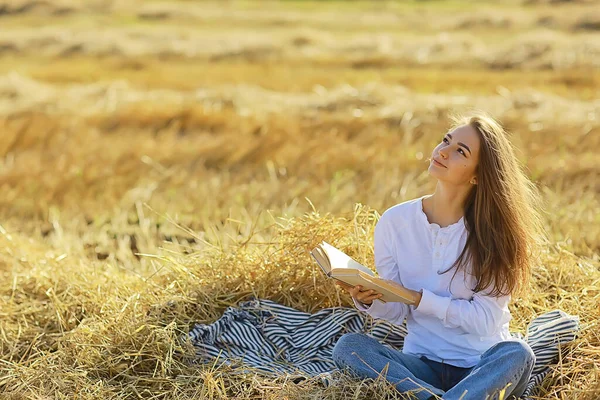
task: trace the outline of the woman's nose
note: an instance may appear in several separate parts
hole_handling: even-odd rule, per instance
[[[444,149],[440,149],[438,152],[442,158],[446,158],[447,156]]]

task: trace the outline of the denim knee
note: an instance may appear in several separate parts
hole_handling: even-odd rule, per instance
[[[346,362],[351,357],[353,352],[357,352],[365,348],[365,342],[370,338],[364,334],[352,332],[353,333],[346,333],[340,337],[333,348],[332,355],[333,360],[337,366],[341,368],[349,363]]]
[[[504,343],[503,351],[511,354],[511,358],[515,358],[517,363],[521,365],[525,365],[531,369],[532,369],[535,363],[536,359],[535,355],[533,351],[529,345],[523,341],[520,340],[516,341],[508,341]]]

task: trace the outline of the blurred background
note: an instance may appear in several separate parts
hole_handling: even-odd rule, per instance
[[[428,156],[449,125],[448,113],[476,108],[490,112],[510,129],[530,175],[545,188],[551,212],[547,217],[555,239],[564,242],[578,254],[597,257],[600,244],[599,185],[600,2],[594,1],[435,1],[70,1],[3,0],[0,4],[0,211],[3,225],[92,259],[107,259],[130,266],[141,262],[134,252],[152,252],[166,240],[200,249],[204,244],[164,221],[167,215],[211,242],[229,242],[255,225],[265,225],[275,215],[299,215],[312,209],[335,213],[352,211],[355,203],[367,204],[381,212],[389,206],[433,190],[434,182],[427,176]]]
[[[432,192],[436,183],[427,175],[428,157],[450,125],[449,114],[477,108],[488,112],[505,124],[519,150],[519,158],[540,189],[547,207],[544,217],[554,245],[599,270],[600,247],[600,1],[537,0],[277,1],[124,1],[0,0],[0,222],[4,311],[4,360],[31,360],[41,342],[31,341],[43,332],[51,348],[62,335],[102,309],[100,299],[80,300],[76,308],[65,305],[76,296],[69,287],[74,282],[98,282],[97,294],[113,299],[115,313],[125,311],[136,294],[133,279],[148,279],[161,270],[160,258],[194,256],[218,249],[219,258],[240,244],[275,240],[281,221],[315,212],[350,217],[361,204],[381,213],[394,204]],[[188,320],[216,318],[227,301],[188,312]],[[148,303],[166,300],[173,287],[165,277]],[[21,381],[43,387],[41,375]],[[8,368],[13,377],[20,368]]]

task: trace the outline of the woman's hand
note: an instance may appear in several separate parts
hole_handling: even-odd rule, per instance
[[[383,295],[373,290],[362,290],[362,286],[358,285],[356,286],[352,286],[344,283],[340,281],[336,281],[336,284],[344,289],[356,300],[366,305],[371,305],[373,300],[381,298]]]

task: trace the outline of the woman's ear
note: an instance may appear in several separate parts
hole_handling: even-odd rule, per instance
[[[477,180],[476,177],[473,177],[470,181],[471,184],[475,185],[477,184]]]

